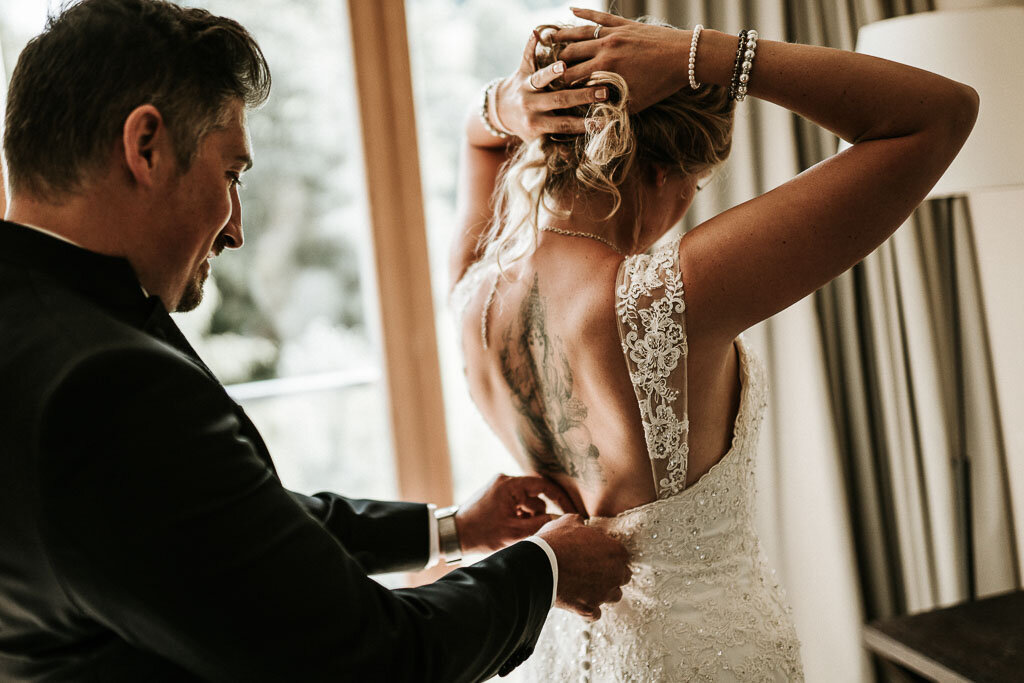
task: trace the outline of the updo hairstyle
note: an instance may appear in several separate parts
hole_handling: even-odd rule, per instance
[[[547,134],[519,146],[500,172],[496,188],[494,218],[481,238],[481,248],[501,266],[529,254],[535,246],[542,210],[564,218],[571,213],[575,198],[587,192],[605,193],[613,197],[613,208],[604,220],[610,219],[621,208],[621,185],[631,172],[663,167],[687,175],[703,176],[726,159],[731,149],[734,105],[725,87],[704,83],[696,92],[688,86],[637,113],[628,112],[629,92],[625,80],[614,72],[598,71],[582,86],[607,86],[607,100],[556,112],[585,118],[585,134]],[[535,69],[541,69],[559,60],[566,43],[553,41],[554,32],[566,26],[544,25],[537,27],[540,38],[535,55]],[[543,90],[554,91],[570,87],[559,77]],[[670,27],[666,22],[643,16],[638,21]]]

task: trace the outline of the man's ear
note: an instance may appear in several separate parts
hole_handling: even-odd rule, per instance
[[[169,138],[168,131],[161,114],[157,108],[149,103],[134,109],[125,120],[122,139],[125,163],[130,174],[136,183],[144,187],[151,187],[156,181],[156,175],[166,161]]]

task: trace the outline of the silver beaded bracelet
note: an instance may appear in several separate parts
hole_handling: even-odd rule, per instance
[[[694,27],[690,46],[688,62],[688,76],[691,89],[696,90],[702,85],[696,81],[695,74],[695,66],[697,46],[700,35],[704,27],[700,23]]]
[[[510,133],[500,130],[491,123],[489,112],[490,105],[489,103],[491,92],[503,79],[497,78],[488,83],[484,88],[482,102],[479,111],[479,116],[484,127],[492,135],[501,139],[506,139],[510,137]]]
[[[744,100],[748,90],[748,86],[753,65],[756,53],[758,34],[756,30],[751,29],[746,32],[746,44],[735,93],[735,98],[738,102]]]

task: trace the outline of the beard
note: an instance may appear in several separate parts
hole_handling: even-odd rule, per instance
[[[202,301],[203,296],[204,286],[210,272],[210,268],[208,262],[204,262],[193,274],[188,281],[174,312],[180,313],[189,312],[196,309]]]

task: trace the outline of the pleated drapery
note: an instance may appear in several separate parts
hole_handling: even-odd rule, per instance
[[[969,595],[958,531],[953,462],[962,445],[970,460],[978,595],[1003,592],[1021,585],[1009,489],[1007,461],[967,199],[926,201],[897,233],[864,261],[825,288],[746,333],[766,357],[772,390],[759,459],[759,523],[764,545],[787,588],[800,635],[808,681],[864,681],[889,672],[870,663],[859,642],[864,621],[956,603]],[[764,0],[754,1],[677,0],[617,0],[609,9],[626,17],[653,15],[685,28],[698,23],[727,33],[756,27],[762,38],[853,49],[860,26],[891,17],[935,9],[932,0]],[[732,154],[683,219],[683,230],[777,186],[836,152],[837,137],[781,108],[750,97],[738,106]]]

